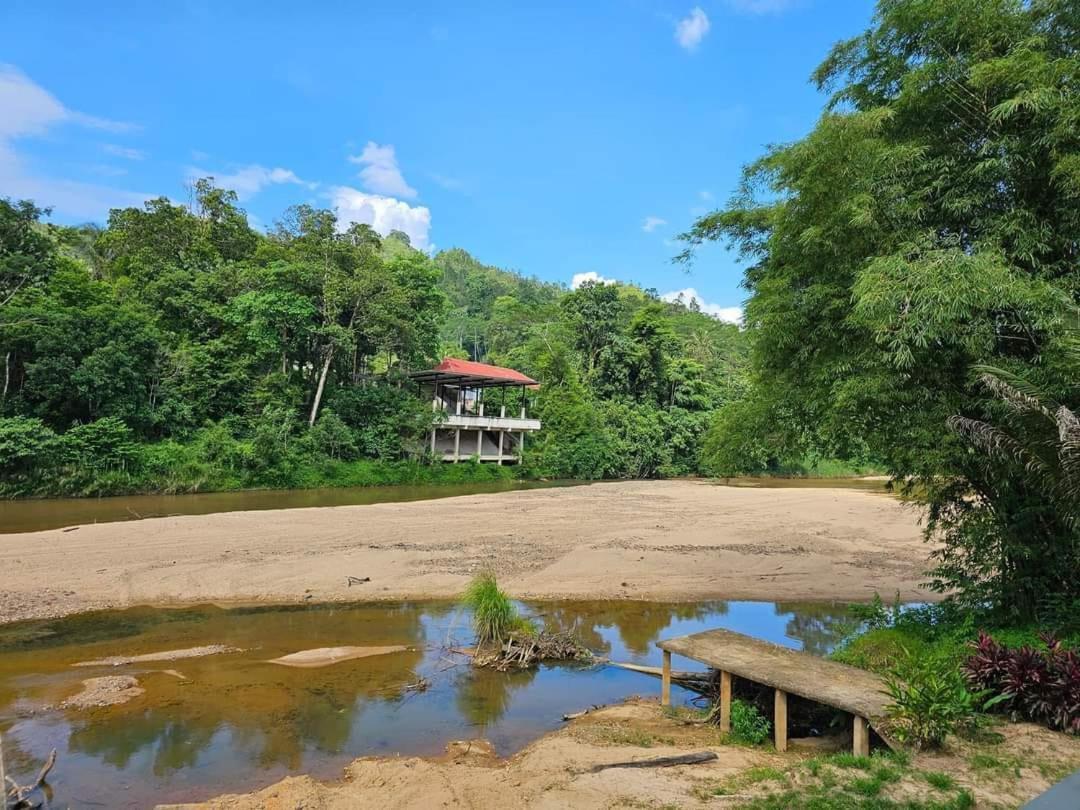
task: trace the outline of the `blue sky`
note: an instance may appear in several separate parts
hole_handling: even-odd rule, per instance
[[[287,205],[300,202],[338,208],[340,216],[404,230],[423,248],[464,247],[483,261],[567,284],[579,273],[636,282],[666,293],[692,287],[703,302],[729,318],[744,296],[738,257],[716,246],[704,250],[689,274],[669,260],[679,250],[672,237],[735,190],[741,168],[769,144],[797,139],[813,125],[824,101],[807,79],[832,44],[867,27],[872,0],[713,0],[709,2],[468,3],[244,2],[51,2],[7,0],[0,14],[0,196],[28,197],[53,208],[56,222],[105,221],[109,209],[162,195],[184,202],[191,176],[212,175],[237,190],[255,225],[269,227]]]

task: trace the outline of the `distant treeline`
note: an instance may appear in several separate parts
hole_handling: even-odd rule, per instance
[[[529,406],[545,424],[516,474],[576,478],[672,476],[709,470],[700,449],[718,410],[746,389],[747,334],[700,312],[696,301],[667,302],[633,285],[586,284],[574,290],[482,264],[459,248],[428,257],[397,232],[381,237],[365,225],[339,223],[331,211],[295,206],[266,234],[252,229],[234,194],[205,179],[196,183],[191,207],[158,198],[142,207],[112,210],[106,227],[46,225],[45,212],[30,201],[0,201],[0,347],[3,381],[0,403],[0,491],[9,496],[359,484],[508,475],[468,464],[454,473],[424,467],[430,413],[406,376],[448,354],[513,366],[544,382]],[[783,467],[777,458],[761,458],[759,469]]]

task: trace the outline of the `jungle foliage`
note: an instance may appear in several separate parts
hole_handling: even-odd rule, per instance
[[[942,540],[933,584],[973,608],[988,609],[1025,621],[1073,612],[1080,602],[1080,526],[1077,522],[1080,456],[1076,417],[1080,396],[1076,343],[1080,294],[1080,92],[1080,11],[1074,2],[1057,0],[879,0],[871,28],[834,48],[812,78],[832,98],[815,128],[802,140],[772,148],[745,171],[741,188],[728,207],[700,218],[686,235],[688,261],[701,242],[718,239],[734,246],[751,265],[746,275],[748,331],[752,334],[752,364],[747,394],[724,407],[707,441],[706,465],[734,472],[809,447],[819,454],[880,460],[899,485],[929,505],[928,535]]]
[[[113,209],[106,226],[52,226],[33,202],[0,200],[0,354],[4,363],[0,406],[0,492],[8,496],[168,491],[473,480],[511,475],[510,471],[464,464],[453,470],[423,464],[431,412],[407,376],[449,354],[511,365],[544,382],[529,408],[546,422],[519,474],[580,478],[660,476],[697,472],[701,437],[717,408],[741,390],[746,355],[744,334],[697,311],[696,302],[662,303],[655,294],[628,285],[587,285],[575,291],[482,264],[459,248],[428,257],[397,232],[381,237],[365,225],[338,222],[333,212],[296,205],[266,234],[252,229],[235,196],[207,179],[196,182],[190,207],[157,198],[141,208]]]

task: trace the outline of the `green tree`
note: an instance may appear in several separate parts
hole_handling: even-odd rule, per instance
[[[970,492],[981,493],[994,518],[971,530],[944,534],[953,552],[988,542],[988,533],[1012,535],[1010,566],[1075,540],[1055,520],[1038,529],[1029,517],[1044,510],[1043,496],[1007,465],[980,460],[945,424],[955,414],[981,419],[994,409],[993,399],[968,370],[976,364],[991,364],[1031,380],[1065,403],[1074,401],[1077,391],[1056,358],[1068,326],[1067,303],[1080,295],[1076,240],[1080,227],[1080,99],[1074,78],[1080,73],[1080,16],[1066,0],[880,0],[872,28],[835,48],[814,75],[819,87],[833,91],[831,103],[811,134],[793,144],[775,148],[746,170],[740,193],[730,207],[699,219],[686,235],[689,259],[695,244],[716,239],[732,241],[751,264],[746,274],[755,372],[785,415],[824,453],[851,456],[861,445],[883,460],[894,476],[928,495],[931,511],[957,509]],[[1060,581],[1034,576],[998,582],[989,597],[1000,608],[1031,617],[1040,598],[1060,591]],[[946,587],[977,590],[981,573],[954,568],[938,571]]]

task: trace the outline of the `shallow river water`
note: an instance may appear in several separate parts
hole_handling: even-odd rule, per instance
[[[474,669],[446,648],[470,642],[469,615],[448,603],[416,602],[243,608],[129,609],[0,627],[0,724],[8,773],[26,782],[52,747],[60,752],[52,779],[56,807],[144,807],[254,789],[296,772],[333,780],[354,757],[376,754],[438,754],[454,739],[485,737],[505,756],[560,725],[562,714],[640,694],[658,694],[659,682],[647,676],[607,666],[544,666],[532,671],[508,673]],[[733,602],[670,604],[636,602],[545,602],[522,604],[522,610],[551,628],[573,629],[597,654],[619,661],[659,665],[658,639],[715,627],[725,627],[823,655],[852,624],[846,609],[840,605]],[[134,674],[147,692],[124,705],[89,710],[49,709],[79,689],[81,679],[114,674]],[[268,663],[267,659],[309,648],[342,645],[407,645],[410,650],[316,669],[293,669]],[[72,667],[77,661],[144,653],[222,643],[244,651],[168,662],[110,667]],[[431,682],[426,692],[405,690],[423,676]],[[686,701],[691,695],[675,689],[675,700]]]

